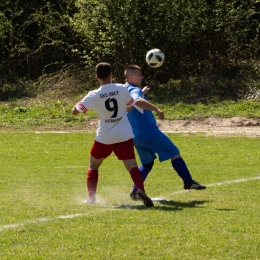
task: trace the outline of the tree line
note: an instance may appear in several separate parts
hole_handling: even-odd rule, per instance
[[[156,91],[163,88],[165,92],[183,94],[189,99],[217,94],[218,96],[233,95],[238,96],[241,91],[256,85],[259,78],[259,41],[260,19],[260,2],[253,0],[123,0],[58,0],[54,1],[46,0],[6,0],[0,2],[0,100],[22,94],[25,83],[37,80],[43,75],[57,72],[61,70],[83,69],[91,75],[94,65],[101,61],[110,62],[114,68],[114,76],[117,81],[123,82],[123,69],[125,65],[133,63],[139,64],[143,68],[147,83],[153,86],[159,86]],[[156,69],[149,68],[145,61],[145,53],[152,48],[160,48],[164,53],[166,58],[163,66]]]

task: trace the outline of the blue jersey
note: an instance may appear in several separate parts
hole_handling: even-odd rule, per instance
[[[158,129],[156,120],[152,112],[153,111],[148,110],[138,109],[134,107],[133,108],[129,113],[128,111],[128,118],[133,129],[134,134],[137,139],[145,140],[150,138],[154,136],[159,129]],[[130,94],[134,100],[136,100],[142,98],[146,100],[147,100],[147,97],[143,94],[141,89],[131,84],[127,84],[124,86],[126,86]]]
[[[156,120],[151,110],[145,110],[134,108],[128,113],[128,118],[132,127],[135,136],[133,140],[141,162],[143,164],[147,164],[151,162],[156,158],[157,153],[160,161],[164,161],[169,159],[178,154],[179,154],[179,150],[167,136],[163,133],[160,130],[157,126]],[[147,97],[143,94],[141,89],[135,86],[130,84],[126,84],[127,89],[134,100],[141,98],[147,99]]]

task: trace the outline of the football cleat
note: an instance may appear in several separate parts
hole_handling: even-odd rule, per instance
[[[154,206],[153,202],[146,194],[143,190],[139,189],[138,188],[137,193],[138,195],[140,200],[142,200],[143,204],[148,208],[150,208]]]
[[[89,198],[82,203],[86,204],[95,204],[95,199],[91,199]]]
[[[199,190],[206,189],[206,186],[202,185],[197,182],[193,180],[192,181],[192,182],[188,184],[184,184],[184,189],[187,190],[194,189]]]
[[[138,192],[137,194],[137,189],[133,189],[129,192],[131,193],[129,194],[131,199],[136,201],[137,200],[141,199],[140,198]]]

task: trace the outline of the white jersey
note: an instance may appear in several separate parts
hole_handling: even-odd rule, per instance
[[[76,104],[76,107],[79,112],[87,113],[88,109],[92,109],[96,111],[99,117],[99,123],[95,139],[97,141],[104,144],[110,144],[122,142],[126,141],[134,137],[133,131],[131,126],[128,120],[126,108],[127,106],[131,106],[134,104],[134,100],[129,93],[127,88],[122,85],[124,84],[117,84],[112,83],[108,84],[102,85],[99,89],[89,92],[80,102]]]

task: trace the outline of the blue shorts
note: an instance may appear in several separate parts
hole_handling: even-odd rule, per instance
[[[156,134],[151,138],[143,141],[138,137],[139,138],[134,137],[134,144],[135,146],[141,162],[142,164],[146,164],[151,162],[155,160],[156,158],[156,154],[158,155],[160,163],[161,162],[167,160],[178,154],[179,154],[179,150],[167,136],[159,130],[158,130]]]

